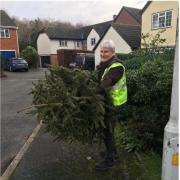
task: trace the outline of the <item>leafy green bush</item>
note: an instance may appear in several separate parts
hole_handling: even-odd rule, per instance
[[[164,128],[169,118],[170,109],[171,91],[172,85],[173,63],[174,56],[175,52],[173,48],[168,48],[164,46],[166,40],[161,37],[161,34],[165,31],[159,31],[155,36],[148,34],[142,35],[142,39],[144,48],[136,50],[129,54],[125,55],[118,54],[117,56],[122,60],[124,65],[126,69],[128,92],[128,101],[125,107],[122,107],[122,112],[120,116],[121,122],[121,135],[119,136],[126,149],[130,151],[135,150],[143,150],[152,149],[158,151],[162,150]],[[124,119],[125,121],[121,121]]]
[[[134,54],[132,53],[125,54],[121,53],[117,53],[116,55],[120,60],[124,61],[130,59],[134,57]]]
[[[163,50],[162,48],[162,53],[161,53],[156,56],[166,61],[171,60],[175,59],[174,58],[175,52],[175,48],[164,48]]]
[[[120,119],[125,119],[126,121],[121,122],[123,129],[121,137],[127,149],[132,150],[153,149],[158,151],[162,149],[163,136],[164,128],[169,118],[170,107],[171,93],[172,83],[173,63],[173,59],[165,60],[160,56],[155,59],[148,59],[147,57],[143,57],[138,59],[132,59],[125,62],[126,69],[127,75],[128,97],[128,101],[126,105],[122,110]]]
[[[142,33],[141,37],[142,41],[141,45],[145,48],[146,53],[150,53],[150,54],[155,52],[159,54],[164,48],[166,41],[166,39],[161,36],[166,30],[164,29],[160,31],[158,31],[155,35],[148,33],[144,34]]]
[[[21,57],[25,58],[28,63],[30,68],[37,68],[38,64],[38,54],[35,48],[31,46],[27,46],[21,53]]]
[[[139,69],[141,65],[148,61],[148,60],[152,60],[151,59],[148,55],[140,57],[136,56],[132,57],[134,58],[129,59],[124,62],[123,63],[123,64],[126,68],[128,70]]]

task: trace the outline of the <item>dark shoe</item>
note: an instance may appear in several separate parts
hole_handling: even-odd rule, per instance
[[[105,171],[110,168],[113,167],[114,163],[113,165],[113,162],[110,162],[105,161],[101,162],[95,166],[95,169],[98,171]]]

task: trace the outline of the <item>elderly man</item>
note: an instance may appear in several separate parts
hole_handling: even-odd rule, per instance
[[[115,144],[114,135],[115,121],[112,116],[112,109],[114,113],[118,113],[119,107],[127,101],[127,88],[126,83],[125,68],[120,62],[120,60],[115,57],[115,46],[112,40],[106,40],[101,44],[100,51],[100,55],[101,61],[97,69],[99,80],[100,85],[99,86],[97,94],[98,93],[105,95],[106,103],[111,104],[112,104],[112,108],[111,110],[107,108],[106,110],[105,117],[105,121],[106,127],[104,130],[104,142],[106,149],[105,154],[104,152],[105,158],[103,161],[96,165],[96,170],[103,171],[101,170],[106,170],[111,167],[112,167],[114,162],[114,158],[117,156],[117,152]]]

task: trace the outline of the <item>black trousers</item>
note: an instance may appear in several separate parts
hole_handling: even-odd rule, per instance
[[[110,110],[112,111],[111,112],[107,111],[106,112],[105,120],[106,128],[104,130],[104,142],[106,149],[106,154],[105,161],[112,162],[114,161],[114,156],[117,152],[116,145],[115,146],[115,141],[114,132],[116,124],[115,114],[118,113],[119,109],[118,108],[114,108]]]

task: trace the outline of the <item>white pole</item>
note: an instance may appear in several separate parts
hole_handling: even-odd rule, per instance
[[[179,118],[178,120],[179,115],[178,112],[179,108],[179,104],[178,99],[179,101],[178,90],[179,80],[178,80],[179,54],[179,41],[178,36],[177,36],[174,64],[173,81],[171,99],[171,103],[170,118],[164,130],[164,134],[163,151],[162,170],[162,180],[178,180],[179,173],[178,171],[179,163],[178,159],[179,155],[178,147],[179,145],[178,130]]]

